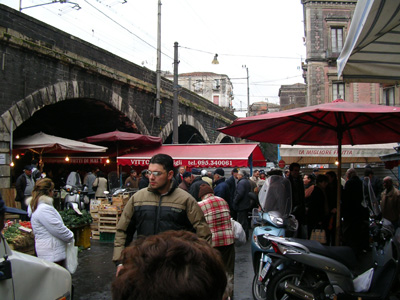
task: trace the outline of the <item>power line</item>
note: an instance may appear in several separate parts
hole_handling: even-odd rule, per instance
[[[261,58],[280,59],[301,59],[302,57],[303,56],[295,57],[288,57],[274,56],[258,55],[240,54],[234,54],[222,53],[218,53],[218,55],[229,56],[242,57],[257,58]],[[182,48],[194,51],[210,54],[215,54],[215,53],[208,51],[197,49],[192,48],[183,46],[179,46]]]

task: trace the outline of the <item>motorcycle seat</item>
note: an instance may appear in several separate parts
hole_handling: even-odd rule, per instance
[[[312,252],[318,254],[328,257],[340,262],[346,266],[350,269],[354,269],[357,265],[357,259],[353,251],[350,247],[346,246],[325,246],[318,242],[313,240],[309,240],[299,239],[294,238],[290,239],[305,246]]]

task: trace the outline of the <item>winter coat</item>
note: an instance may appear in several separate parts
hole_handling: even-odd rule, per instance
[[[95,197],[105,197],[104,191],[107,191],[107,179],[103,177],[97,177],[94,182],[93,185],[93,187],[97,187],[96,194],[95,192]]]
[[[203,180],[201,176],[197,176],[193,181],[190,186],[189,191],[190,194],[195,198],[197,202],[201,201],[201,200],[198,195],[199,195],[199,191],[201,183],[202,184],[208,184],[207,182]]]
[[[120,219],[117,225],[114,246],[113,261],[117,262],[120,259],[122,250],[130,244],[136,231],[138,236],[147,236],[152,235],[169,230],[184,230],[196,232],[199,237],[204,239],[211,244],[212,236],[208,225],[201,209],[195,199],[188,193],[177,187],[176,181],[172,180],[168,193],[160,195],[157,190],[150,188],[142,189],[137,192],[130,198],[123,211]]]
[[[231,194],[229,186],[226,182],[224,177],[222,177],[216,181],[215,184],[214,191],[214,195],[222,198],[231,206]]]
[[[238,181],[235,193],[235,196],[233,200],[233,207],[235,211],[239,211],[248,210],[250,207],[250,202],[249,193],[251,190],[251,186],[249,180],[245,178],[243,178]]]
[[[35,235],[35,248],[38,257],[53,262],[63,261],[66,257],[66,244],[73,241],[74,236],[71,230],[68,229],[64,224],[60,215],[53,205],[53,198],[44,195],[39,198],[37,209],[32,214],[30,203],[31,197],[27,199],[28,209],[28,213],[31,217],[31,223],[34,235]]]

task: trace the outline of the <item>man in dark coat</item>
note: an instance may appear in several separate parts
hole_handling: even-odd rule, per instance
[[[31,165],[28,165],[24,167],[24,173],[23,173],[17,178],[16,183],[16,196],[15,200],[16,202],[20,202],[22,210],[27,211],[27,206],[24,200],[30,196],[31,196],[32,192],[34,188],[35,182],[32,176],[32,169]],[[25,221],[29,219],[28,217],[24,215],[25,216],[21,216],[21,220]]]
[[[234,168],[231,173],[231,177],[229,177],[226,181],[229,187],[231,195],[231,199],[235,198],[234,197],[237,184],[237,179],[238,169],[236,168]]]
[[[225,171],[221,168],[217,168],[214,172],[213,180],[214,186],[214,195],[223,198],[228,204],[231,212],[231,216],[233,217],[232,212],[233,214],[233,210],[231,194],[229,186],[226,181],[224,175]]]
[[[249,229],[248,214],[250,207],[250,203],[249,192],[251,191],[251,187],[249,179],[245,178],[245,174],[243,170],[239,170],[238,175],[238,181],[235,193],[233,200],[233,208],[237,215],[237,220],[242,226],[246,234],[247,240],[249,236]]]
[[[298,236],[300,238],[306,238],[307,232],[305,229],[306,222],[305,203],[305,192],[303,179],[300,175],[300,165],[297,163],[292,163],[289,167],[289,171],[290,173],[288,178],[291,184],[292,192],[292,213],[296,218],[299,223]]]

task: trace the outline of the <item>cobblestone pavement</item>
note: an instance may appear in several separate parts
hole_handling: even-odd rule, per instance
[[[107,242],[101,242],[97,240],[91,240],[91,248],[79,252],[79,265],[77,271],[72,276],[74,288],[74,300],[107,300],[111,299],[111,283],[115,275],[116,268],[112,262],[113,243]],[[253,299],[251,289],[252,280],[254,276],[251,263],[250,240],[246,245],[236,248],[235,280],[234,291],[234,296],[235,300],[249,300]]]

